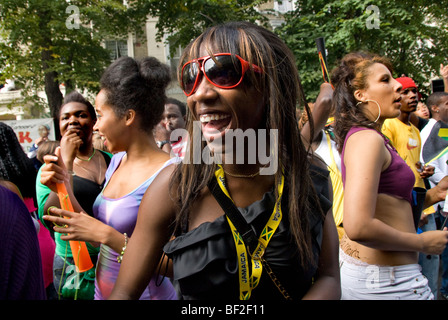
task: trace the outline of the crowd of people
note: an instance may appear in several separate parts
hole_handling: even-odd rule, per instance
[[[4,146],[0,154],[1,243],[9,243],[0,249],[0,299],[121,300],[296,300],[300,299],[359,300],[429,300],[448,297],[448,259],[445,199],[448,188],[448,136],[443,129],[448,129],[448,91],[432,93],[422,104],[418,86],[409,76],[394,77],[393,66],[387,58],[364,52],[353,52],[342,57],[314,103],[306,101],[293,53],[280,38],[266,28],[247,22],[230,22],[208,28],[183,50],[178,71],[178,81],[186,97],[186,103],[166,96],[166,89],[171,80],[170,68],[151,56],[138,61],[127,56],[117,59],[103,73],[94,106],[77,91],[67,94],[58,112],[61,141],[38,140],[31,160],[23,151],[11,128],[0,122],[0,140]],[[256,140],[241,146],[226,138],[235,132],[250,132]],[[267,170],[264,154],[270,155],[277,165],[275,173]],[[448,82],[448,66],[441,65],[440,74]],[[210,156],[212,161],[197,161],[197,154]],[[80,268],[82,258],[89,262],[87,270]],[[74,210],[66,210],[69,202]]]

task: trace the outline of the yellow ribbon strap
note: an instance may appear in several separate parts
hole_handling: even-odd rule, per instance
[[[248,300],[251,295],[251,291],[257,287],[262,273],[262,266],[261,259],[263,256],[265,251],[282,218],[281,203],[281,199],[283,191],[284,181],[284,176],[282,176],[278,186],[278,196],[272,213],[268,222],[262,231],[258,240],[258,245],[252,254],[248,251],[243,239],[229,218],[227,216],[227,220],[231,229],[236,249],[239,269],[240,300]],[[222,167],[218,165],[219,169],[215,173],[218,183],[218,184],[227,197],[232,200],[225,186],[225,180],[224,171]],[[249,272],[249,259],[251,262],[251,269]]]

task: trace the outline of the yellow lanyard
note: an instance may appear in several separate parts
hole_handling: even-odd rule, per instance
[[[253,253],[248,255],[243,239],[229,218],[227,216],[227,220],[231,229],[236,248],[239,268],[240,300],[248,300],[251,295],[251,291],[257,287],[262,273],[262,266],[261,259],[269,242],[276,230],[282,218],[281,204],[284,182],[284,176],[282,176],[278,186],[278,197],[275,204],[274,209],[266,225],[260,235],[257,246]],[[224,184],[225,178],[222,166],[218,165],[219,169],[215,173],[218,184],[227,197],[232,200]],[[251,259],[251,274],[249,274],[249,269],[248,262],[250,257]]]

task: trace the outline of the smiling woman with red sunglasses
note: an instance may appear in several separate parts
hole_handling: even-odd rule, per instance
[[[229,89],[237,87],[242,81],[246,72],[250,69],[258,73],[263,73],[262,69],[255,65],[250,66],[250,63],[239,56],[235,54],[227,53],[215,53],[215,54],[191,60],[184,64],[181,71],[181,86],[186,96],[192,95],[196,90],[198,85],[201,81],[203,75],[212,84],[218,88]]]
[[[157,270],[157,264],[163,250],[173,262],[173,277],[179,284],[180,292],[184,299],[208,299],[224,301],[242,299],[340,299],[338,256],[338,239],[328,198],[331,192],[327,171],[317,166],[301,140],[296,117],[296,105],[305,104],[299,78],[292,53],[276,35],[264,28],[245,22],[233,22],[209,28],[186,48],[181,59],[179,81],[187,97],[188,113],[187,128],[192,138],[196,126],[200,126],[202,135],[201,140],[190,139],[190,153],[176,169],[169,168],[160,174],[142,201],[135,231],[127,246],[120,271],[111,299],[134,299],[138,297],[144,285]],[[257,144],[267,130],[278,132],[278,144],[266,144],[264,152],[272,151],[278,158],[278,171],[264,175],[262,161],[248,162],[249,146],[244,146],[245,163],[235,162],[235,149],[225,147],[226,141],[222,141],[231,130],[254,130]],[[226,161],[221,164],[193,163],[195,149],[203,151],[217,140],[221,141],[223,148],[216,144],[213,153],[222,152]],[[224,210],[211,190],[221,190],[223,196],[243,219],[242,227],[247,227],[248,233],[242,232],[241,226],[228,216],[228,207]],[[245,237],[249,233],[255,241]]]

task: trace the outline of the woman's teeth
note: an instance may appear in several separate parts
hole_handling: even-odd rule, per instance
[[[207,123],[213,120],[222,120],[230,117],[230,115],[226,114],[203,114],[205,115],[201,115],[200,118],[201,123]]]

